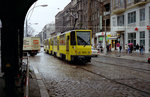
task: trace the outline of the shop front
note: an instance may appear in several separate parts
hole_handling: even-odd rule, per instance
[[[96,46],[97,44],[97,48],[101,46],[104,48],[105,46],[105,32],[98,32],[100,33],[96,33],[97,41]],[[109,39],[111,36],[110,32],[106,32],[106,45],[110,45],[111,44],[112,45],[111,41]]]

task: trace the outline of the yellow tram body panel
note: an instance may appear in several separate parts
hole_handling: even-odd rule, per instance
[[[49,54],[52,54],[52,52],[53,40],[52,38],[49,38]]]
[[[48,52],[48,47],[49,41],[50,40],[46,39],[44,41],[44,51],[47,52]]]

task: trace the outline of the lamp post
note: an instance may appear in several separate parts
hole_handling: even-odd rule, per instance
[[[26,36],[28,36],[28,16],[31,11],[35,9],[33,8],[39,7],[47,7],[49,5],[37,5],[39,6],[35,6],[31,9],[29,10],[26,16]]]

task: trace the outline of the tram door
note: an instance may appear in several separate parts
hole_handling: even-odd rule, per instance
[[[66,41],[66,59],[69,60],[69,36],[67,36]]]
[[[57,52],[59,52],[59,39],[57,39]]]

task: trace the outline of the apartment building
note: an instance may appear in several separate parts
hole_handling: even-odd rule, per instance
[[[64,32],[68,30],[72,30],[74,27],[74,22],[76,17],[79,17],[77,16],[77,12],[76,5],[77,7],[76,3],[77,5],[77,0],[72,0],[66,7],[55,16],[55,31],[59,33],[62,32]]]
[[[136,44],[143,45],[145,49],[145,53],[146,53],[150,52],[150,28],[149,30],[150,22],[150,0],[111,0],[112,8],[111,23],[112,27],[111,28],[111,32],[116,36],[116,40],[114,41],[120,42],[120,43],[124,48],[125,44],[131,43],[135,46]]]
[[[103,33],[107,32],[108,35],[110,32],[110,0],[101,0],[103,1],[95,0],[71,0],[71,1],[66,7],[55,16],[55,20],[56,32],[63,32],[68,30],[72,30],[75,26],[75,29],[91,29],[93,33],[93,38],[92,43],[95,44],[95,48],[100,41],[104,46],[104,35]],[[76,20],[76,25],[75,23]],[[105,28],[106,26],[106,30]]]
[[[101,0],[101,4],[98,0],[94,3],[96,3],[96,6],[95,4],[91,7],[95,9],[95,11],[96,12],[92,13],[92,23],[94,24],[92,24],[94,28],[93,31],[95,33],[95,37],[94,41],[95,45],[99,44],[103,47],[105,47],[107,45],[111,44],[111,43],[108,38],[109,38],[111,37],[110,32],[110,26],[111,28],[110,23],[110,13],[111,15],[110,6],[110,0]],[[105,32],[106,34],[106,45],[105,42]]]

